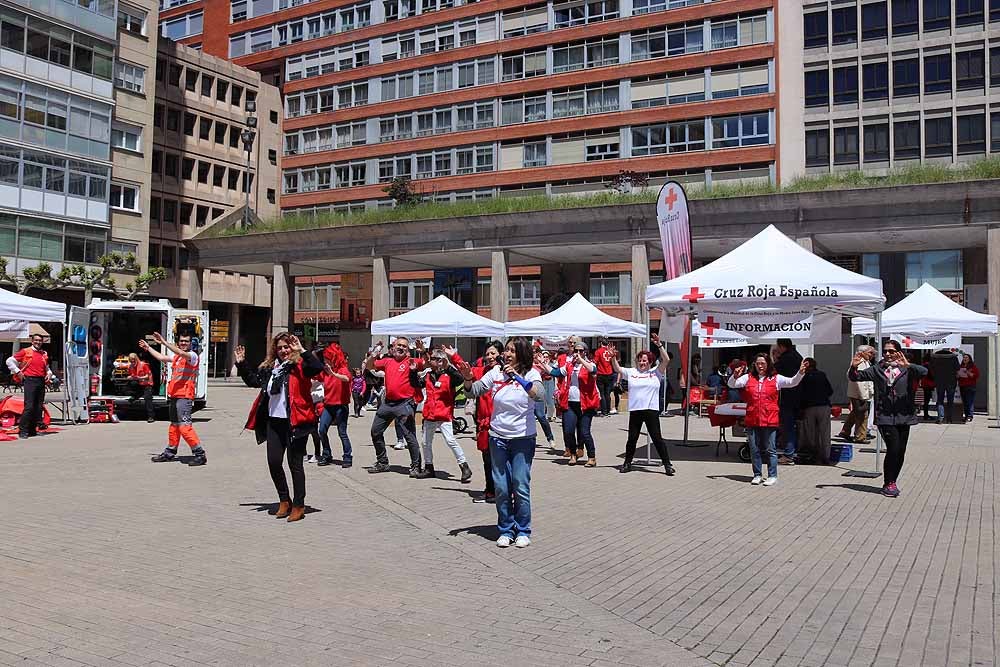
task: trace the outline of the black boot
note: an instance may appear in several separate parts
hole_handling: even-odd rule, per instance
[[[422,469],[418,469],[415,475],[412,476],[417,479],[422,479],[435,478],[435,471],[433,465],[427,465]]]
[[[665,464],[665,474],[668,476],[674,476],[675,474],[675,470],[674,468],[671,464],[667,463],[669,464]]]
[[[467,462],[460,463],[461,477],[461,483],[470,483],[472,476],[472,472],[470,467]]]
[[[632,469],[632,462],[629,460],[625,460],[622,464],[619,469],[620,473],[629,473]]]
[[[409,476],[412,478],[420,478],[422,470],[419,464],[411,464],[409,471]]]

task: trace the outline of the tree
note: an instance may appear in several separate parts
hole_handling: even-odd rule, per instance
[[[619,194],[626,195],[644,189],[648,186],[648,175],[630,170],[621,170],[611,181],[605,184],[607,188],[613,190]]]
[[[412,182],[410,178],[404,176],[394,177],[394,179],[382,189],[394,200],[397,206],[409,206],[417,204],[422,201],[421,196],[414,190]]]
[[[56,274],[52,276],[52,265],[45,263],[24,269],[21,276],[10,275],[7,271],[8,261],[6,257],[0,257],[0,283],[12,284],[18,292],[23,294],[32,289],[47,289],[72,288],[83,289],[85,294],[85,303],[90,304],[95,291],[112,293],[116,299],[130,301],[147,292],[150,285],[167,277],[166,271],[159,267],[152,267],[143,273],[134,254],[113,252],[100,257],[97,262],[98,266],[93,268],[81,265],[66,265]],[[137,273],[135,279],[119,286],[112,273]]]

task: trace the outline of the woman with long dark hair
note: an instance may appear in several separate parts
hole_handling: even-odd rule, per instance
[[[522,336],[509,340],[503,352],[502,367],[495,366],[471,385],[471,392],[475,397],[492,394],[492,412],[489,424],[489,447],[496,498],[499,536],[496,546],[509,547],[512,543],[520,548],[529,546],[531,533],[530,474],[536,443],[535,401],[542,395],[541,374],[533,367],[533,351],[530,341]]]
[[[493,405],[493,394],[488,392],[476,397],[475,414],[477,448],[481,453],[484,468],[485,486],[483,495],[473,501],[492,503],[495,499],[495,490],[492,474],[492,463],[489,447],[489,428]],[[491,341],[487,345],[482,357],[471,367],[466,362],[457,365],[465,380],[465,387],[467,391],[471,386],[472,381],[482,379],[484,375],[499,366],[504,350],[503,344],[499,341]]]
[[[795,376],[788,377],[777,374],[770,355],[762,352],[756,355],[749,373],[746,366],[738,366],[728,380],[728,387],[735,389],[744,390],[742,394],[747,404],[745,423],[747,427],[753,474],[751,484],[762,484],[762,469],[761,448],[765,450],[768,456],[768,477],[763,482],[764,487],[776,484],[778,471],[778,458],[776,446],[776,438],[779,422],[778,391],[783,389],[796,387],[802,380],[807,369],[804,361]]]
[[[963,354],[961,364],[957,374],[958,380],[958,385],[963,404],[966,422],[971,422],[974,416],[974,412],[976,392],[976,386],[980,373],[970,354]]]
[[[241,345],[236,348],[234,356],[241,377],[248,386],[261,389],[252,406],[246,428],[254,431],[258,444],[266,443],[268,467],[279,498],[279,506],[275,516],[292,522],[301,520],[305,513],[305,478],[303,461],[309,435],[316,430],[317,419],[311,395],[311,379],[324,371],[324,364],[314,353],[304,350],[297,337],[288,332],[281,332],[272,339],[267,357],[257,368],[247,365],[245,348]],[[294,494],[290,496],[282,461],[287,456]]]

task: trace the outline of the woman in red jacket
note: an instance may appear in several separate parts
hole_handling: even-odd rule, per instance
[[[768,477],[763,482],[764,487],[776,484],[778,471],[778,457],[776,447],[776,435],[779,424],[778,391],[783,389],[796,387],[803,379],[806,369],[806,362],[802,363],[797,374],[791,378],[777,374],[770,356],[764,353],[758,353],[755,357],[749,374],[745,366],[736,368],[727,383],[730,388],[743,390],[742,395],[747,405],[745,423],[748,430],[748,440],[750,448],[753,473],[751,484],[762,484],[762,464],[760,449],[764,448],[768,456]]]
[[[481,452],[484,467],[485,483],[484,495],[474,498],[474,502],[484,502],[491,503],[495,502],[495,488],[492,475],[492,461],[489,449],[489,429],[493,408],[493,392],[488,392],[476,398],[475,418],[476,426],[477,449]],[[479,380],[493,368],[500,364],[505,345],[499,341],[491,341],[487,345],[483,355],[476,365],[471,367],[466,363],[459,363],[458,367],[464,378],[466,390],[470,389],[472,381]]]
[[[464,385],[464,377],[456,368],[465,363],[455,348],[446,347],[431,351],[429,367],[419,373],[425,389],[422,413],[423,419],[423,468],[415,477],[419,479],[435,478],[435,471],[433,463],[433,443],[435,432],[439,430],[455,457],[460,469],[462,483],[470,483],[472,474],[463,450],[454,435],[452,425],[456,391]]]
[[[563,366],[551,368],[551,374],[555,377],[564,377],[565,381],[557,398],[559,405],[563,411],[563,435],[566,449],[569,454],[569,465],[576,465],[578,459],[586,449],[587,458],[585,467],[596,467],[595,445],[591,431],[592,421],[600,406],[601,399],[597,386],[597,365],[587,358],[587,345],[581,341],[576,341],[573,346],[572,355],[568,356]]]
[[[267,460],[271,476],[279,497],[279,506],[275,516],[292,522],[301,520],[305,513],[305,480],[303,460],[309,435],[315,431],[317,418],[311,395],[311,379],[323,371],[325,364],[311,352],[305,351],[296,336],[284,331],[273,338],[267,358],[256,369],[246,365],[244,346],[237,346],[234,355],[238,370],[245,383],[251,387],[259,387],[260,391],[253,404],[245,428],[254,430],[258,444],[267,443]],[[290,496],[282,462],[286,454],[292,479],[294,496]]]
[[[961,365],[957,373],[957,380],[964,408],[966,422],[972,422],[974,413],[974,405],[976,393],[976,386],[980,373],[979,369],[975,364],[971,355],[963,353]]]

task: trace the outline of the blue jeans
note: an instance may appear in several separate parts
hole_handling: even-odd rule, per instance
[[[328,433],[331,425],[336,424],[339,437],[343,447],[343,462],[352,461],[352,449],[348,434],[348,417],[349,413],[347,405],[325,405],[319,423],[319,433],[322,446],[322,457],[331,458],[332,454]]]
[[[508,439],[489,436],[489,448],[492,465],[492,476],[495,489],[499,535],[514,538],[519,535],[531,536],[530,482],[531,464],[535,450],[536,440],[534,436]]]
[[[555,380],[551,378],[547,380],[543,380],[543,386],[544,402],[546,413],[553,416],[555,412]]]
[[[591,425],[595,412],[594,410],[582,410],[580,402],[568,402],[568,408],[563,415],[563,430],[564,442],[567,449],[574,453],[578,448],[585,448],[588,458],[595,458],[595,444],[591,432]]]
[[[965,415],[967,419],[973,417],[974,413],[974,407],[976,392],[976,387],[972,386],[968,387],[961,387],[960,390],[961,396],[963,403]]]
[[[955,387],[942,387],[938,386],[936,389],[936,398],[938,419],[943,419],[947,416],[950,422],[951,415],[945,412],[950,409],[955,397]]]
[[[546,413],[546,406],[544,401],[536,401],[534,407],[534,413],[537,420],[541,426],[543,432],[548,442],[552,442],[554,438],[552,432]]]
[[[776,446],[776,429],[772,427],[754,427],[748,429],[748,440],[751,456],[752,467],[754,476],[760,476],[762,469],[761,447],[764,447],[768,458],[768,476],[777,478],[778,474],[778,458]]]
[[[779,409],[781,436],[782,434],[784,445],[784,455],[791,458],[796,455],[797,447],[797,427],[798,405],[792,406],[781,405]]]

